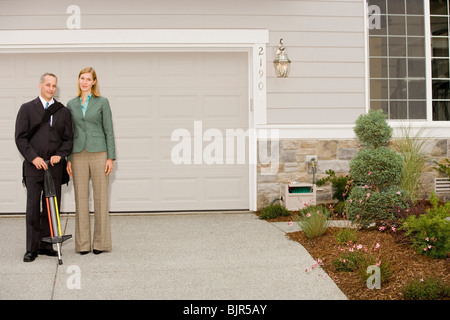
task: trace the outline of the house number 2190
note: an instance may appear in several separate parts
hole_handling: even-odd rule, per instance
[[[260,68],[258,72],[259,74],[259,78],[262,79],[264,75],[263,64],[264,53],[264,49],[263,47],[259,47],[259,68]],[[258,88],[261,92],[264,88],[264,83],[261,79],[258,84]],[[261,93],[257,96],[260,98],[262,98],[262,94]]]

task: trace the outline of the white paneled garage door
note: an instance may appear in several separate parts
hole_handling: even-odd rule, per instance
[[[13,139],[15,117],[21,104],[34,98],[39,94],[38,81],[41,74],[48,71],[56,73],[59,78],[56,99],[65,104],[76,92],[76,83],[79,70],[87,66],[92,66],[97,70],[101,94],[110,100],[115,130],[117,159],[111,180],[110,195],[110,210],[114,212],[192,210],[249,209],[249,174],[248,159],[242,164],[236,159],[242,156],[242,150],[238,150],[238,139],[226,140],[227,129],[241,129],[245,131],[248,127],[248,73],[246,52],[158,52],[124,53],[52,53],[0,54],[0,102],[2,106],[0,140],[0,213],[24,212],[26,193],[20,182],[22,157],[17,150]],[[190,141],[191,164],[175,164],[171,156],[174,148],[186,147]],[[69,187],[63,186],[62,212],[74,212],[72,182]],[[183,137],[171,142],[173,131],[185,133]],[[226,159],[227,149],[234,148],[234,158]],[[205,161],[209,154],[219,163],[209,164]],[[248,138],[245,142],[245,160],[248,158]],[[178,153],[185,157],[189,153]]]

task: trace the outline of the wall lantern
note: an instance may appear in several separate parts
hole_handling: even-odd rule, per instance
[[[290,70],[290,66],[291,62],[288,58],[288,56],[284,49],[286,49],[283,45],[283,39],[280,39],[279,47],[278,48],[276,52],[276,56],[274,61],[273,62],[276,75],[280,78],[284,78],[288,76]]]

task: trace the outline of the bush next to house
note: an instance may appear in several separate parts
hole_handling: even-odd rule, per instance
[[[392,136],[393,129],[387,124],[385,116],[380,109],[376,111],[372,110],[367,114],[362,115],[356,120],[354,131],[363,147],[355,156],[350,163],[350,172],[355,184],[349,197],[346,202],[348,210],[348,218],[359,223],[363,226],[367,226],[371,223],[386,219],[391,219],[395,216],[394,207],[406,208],[409,204],[407,192],[398,186],[402,175],[403,165],[403,161],[402,156],[391,149],[387,147],[388,143]]]
[[[271,204],[262,209],[262,210],[260,214],[260,218],[263,219],[271,219],[276,218],[282,216],[290,216],[290,211],[288,210],[283,206],[279,204]]]
[[[355,122],[354,131],[362,145],[369,148],[375,149],[380,147],[387,146],[392,136],[393,130],[386,121],[386,117],[381,110],[373,111],[375,110],[370,110],[368,114],[360,116]]]
[[[450,222],[447,217],[450,217],[450,201],[443,205],[440,205],[436,196],[432,193],[430,200],[432,204],[432,208],[427,210],[426,213],[419,216],[410,216],[403,221],[402,229],[406,230],[405,236],[410,237],[413,246],[417,251],[420,254],[426,255],[435,258],[446,258],[450,251]]]
[[[379,191],[375,191],[369,187],[366,188],[358,186],[353,188],[352,193],[348,200],[349,219],[357,222],[363,226],[367,226],[374,222],[380,222],[386,220],[395,220],[396,210],[401,209],[406,210],[410,203],[405,191],[396,186],[391,186],[384,188]]]
[[[398,185],[402,176],[403,162],[402,157],[394,151],[386,147],[380,147],[376,149],[365,148],[358,152],[352,160],[350,165],[352,176],[355,181],[362,182],[366,185],[371,187],[377,191],[380,189],[394,185]]]
[[[343,176],[337,176],[334,170],[330,169],[325,172],[328,176],[317,181],[317,186],[321,186],[329,182],[332,184],[332,189],[333,193],[332,198],[338,201],[334,208],[335,214],[345,214],[345,201],[350,194],[351,190],[353,186],[353,179],[349,175]]]
[[[342,202],[346,200],[348,196],[350,191],[352,178],[348,176],[337,176],[334,170],[330,169],[325,172],[328,176],[317,181],[317,186],[321,186],[327,183],[327,182],[331,182],[332,186],[333,192],[332,198]]]

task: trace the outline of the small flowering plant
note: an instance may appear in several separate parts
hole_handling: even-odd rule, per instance
[[[381,282],[384,282],[388,280],[392,273],[390,269],[390,265],[388,261],[382,258],[381,253],[381,244],[377,242],[374,248],[368,248],[361,244],[350,242],[344,247],[340,247],[341,255],[336,259],[332,261],[333,265],[337,271],[353,272],[357,272],[360,277],[365,283],[370,275],[367,272],[367,267],[374,265],[380,268],[381,278]]]
[[[312,271],[318,267],[324,266],[323,265],[323,261],[319,258],[318,258],[311,267],[307,267],[305,270],[306,273],[311,273]],[[318,273],[317,276],[324,279],[328,277],[329,276],[325,273]]]
[[[373,254],[369,254],[365,256],[365,258],[361,263],[358,270],[358,274],[362,281],[366,283],[367,279],[371,275],[367,273],[367,268],[372,265],[374,265],[380,268],[381,283],[387,282],[393,273],[391,269],[389,261],[383,258],[382,257],[381,249],[381,245],[378,241],[373,249]]]
[[[323,264],[322,260],[319,257],[312,266],[305,269],[305,272],[308,272],[314,269],[319,266],[322,266]]]
[[[343,247],[339,246],[340,253],[339,258],[334,259],[332,262],[333,265],[337,271],[341,271],[352,272],[358,269],[361,264],[365,258],[367,251],[366,247],[362,245],[353,243],[352,241],[349,241],[346,246]]]
[[[292,216],[293,220],[297,222],[301,229],[305,234],[309,238],[314,238],[320,236],[325,233],[325,232],[328,227],[328,221],[332,213],[325,206],[317,205],[309,205],[309,206],[299,211],[299,214],[293,214]]]

